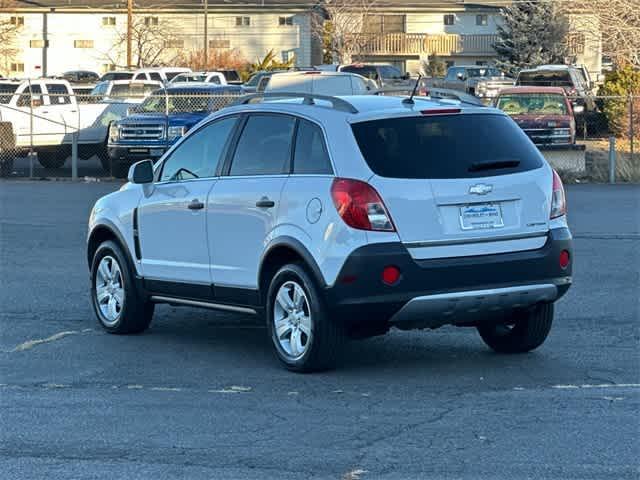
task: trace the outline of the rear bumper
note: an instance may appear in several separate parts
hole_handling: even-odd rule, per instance
[[[490,317],[494,318],[501,313],[543,302],[553,302],[565,294],[571,284],[573,256],[571,234],[567,228],[550,230],[545,246],[536,250],[480,256],[415,261],[401,243],[374,244],[362,247],[351,254],[342,269],[335,284],[326,290],[327,303],[342,321],[355,323],[389,321],[401,328],[436,327],[446,324],[460,324],[471,323]],[[390,265],[398,267],[402,273],[400,280],[393,286],[385,285],[381,279],[382,269]],[[558,263],[561,250],[569,251],[572,262],[563,270]]]

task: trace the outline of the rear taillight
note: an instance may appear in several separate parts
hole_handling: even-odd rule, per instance
[[[561,216],[566,214],[566,199],[563,184],[557,172],[553,169],[553,179],[552,190],[551,207],[550,218],[553,219]]]
[[[352,228],[371,231],[396,231],[391,219],[380,196],[372,186],[359,180],[337,178],[332,182],[331,193],[334,204],[343,221]]]

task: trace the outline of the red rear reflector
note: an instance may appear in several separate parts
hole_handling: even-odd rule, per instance
[[[382,280],[385,284],[390,285],[394,285],[399,281],[401,274],[400,270],[394,266],[388,266],[383,269],[382,276]]]
[[[428,110],[421,110],[420,113],[424,115],[448,114],[459,113],[461,112],[461,109],[432,109]]]
[[[566,269],[569,266],[570,262],[570,255],[568,251],[566,250],[562,250],[559,257],[559,264],[562,269]]]

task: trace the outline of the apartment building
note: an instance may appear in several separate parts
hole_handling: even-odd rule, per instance
[[[141,32],[139,36],[162,51],[159,55],[148,54],[145,60],[154,64],[173,63],[182,54],[203,49],[205,44],[204,4],[208,7],[206,40],[210,49],[233,51],[238,58],[253,61],[272,49],[284,61],[294,56],[298,67],[322,64],[321,37],[312,32],[322,15],[324,0],[181,0],[177,3],[166,0],[134,0],[134,23]],[[48,0],[46,4],[31,0],[12,0],[11,5],[0,10],[0,21],[15,26],[13,39],[0,41],[0,73],[9,76],[35,76],[56,74],[73,69],[86,69],[102,72],[127,65],[124,38],[127,24],[127,0]],[[497,27],[500,21],[500,8],[511,3],[506,0],[474,1],[458,0],[372,0],[366,16],[356,8],[359,4],[354,1],[354,11],[342,10],[350,15],[360,15],[359,33],[364,39],[350,55],[353,60],[393,63],[406,71],[417,72],[425,59],[432,54],[440,55],[449,65],[489,64],[495,57],[493,45],[497,39]],[[569,61],[586,64],[590,72],[600,72],[601,53],[600,38],[597,33],[580,31],[584,22],[579,15],[569,18],[574,29],[569,38],[572,55]],[[134,57],[140,48],[134,40]]]
[[[44,2],[14,0],[11,6],[0,11],[0,20],[15,25],[15,35],[9,45],[0,46],[0,73],[6,76],[20,77],[58,74],[67,70],[82,69],[102,72],[126,66],[127,6],[126,0],[107,1],[101,0],[51,0]],[[222,0],[208,0],[208,24],[206,40],[210,50],[230,50],[236,58],[252,61],[273,49],[283,61],[295,57],[297,65],[307,66],[312,64],[312,51],[310,11],[311,1],[248,0],[241,2]],[[142,51],[145,61],[154,64],[172,63],[183,54],[205,49],[204,2],[200,0],[183,0],[177,3],[166,0],[135,0],[134,5],[133,63],[137,63],[137,53]]]

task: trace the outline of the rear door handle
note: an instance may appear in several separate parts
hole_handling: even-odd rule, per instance
[[[267,197],[263,197],[258,201],[256,203],[256,207],[263,208],[271,208],[275,206],[275,202],[271,200]]]
[[[204,203],[201,202],[197,199],[195,199],[191,201],[192,202],[188,205],[188,209],[193,210],[200,210],[204,208]]]

